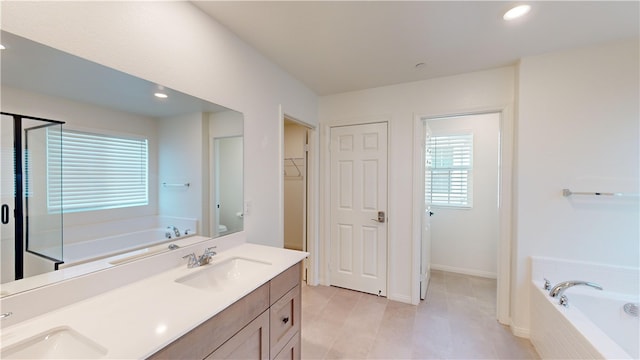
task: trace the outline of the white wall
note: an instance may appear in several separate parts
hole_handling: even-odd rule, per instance
[[[516,179],[517,197],[515,206],[517,227],[515,234],[512,318],[516,331],[527,332],[529,327],[529,303],[528,290],[529,266],[528,257],[534,255],[636,267],[640,265],[640,219],[638,199],[582,197],[563,198],[561,190],[639,193],[640,134],[639,115],[639,56],[638,39],[525,58],[520,62],[518,92]],[[557,281],[568,279],[551,279]]]
[[[327,143],[329,126],[379,121],[389,121],[389,155],[388,230],[389,282],[388,295],[390,299],[407,302],[417,298],[417,280],[413,283],[412,271],[414,267],[413,218],[413,134],[416,117],[443,115],[451,115],[489,109],[500,110],[512,105],[514,90],[514,67],[506,67],[498,69],[359,91],[321,97],[319,111],[323,137],[321,154],[328,154]],[[323,209],[320,238],[325,243],[321,256],[328,256],[329,223],[328,208],[328,178],[324,175],[321,179],[320,209]],[[329,174],[326,157],[321,163],[321,174]],[[327,283],[328,269],[321,269],[322,282]]]
[[[279,237],[280,212],[273,206],[280,203],[279,180],[280,105],[293,117],[303,119],[312,125],[317,125],[317,98],[314,93],[198,9],[188,2],[34,2],[2,1],[2,28],[7,31],[101,64],[241,112],[245,119],[245,199],[251,202],[251,211],[243,220],[248,241],[282,247],[283,239]]]
[[[444,118],[427,121],[433,135],[453,134],[468,130],[473,133],[472,208],[458,208],[431,206],[435,216],[430,217],[432,247],[431,268],[448,271],[492,278],[496,278],[497,266],[498,228],[498,170],[500,113],[488,113]]]

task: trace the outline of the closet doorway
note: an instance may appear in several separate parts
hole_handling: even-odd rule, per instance
[[[309,185],[309,140],[312,129],[292,119],[284,116],[284,157],[283,161],[284,177],[283,203],[284,207],[284,248],[293,250],[308,251],[309,221],[308,203]],[[303,279],[307,282],[307,267],[305,262],[305,269],[303,273]]]

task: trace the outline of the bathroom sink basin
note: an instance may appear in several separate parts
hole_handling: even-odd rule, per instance
[[[192,273],[174,280],[181,284],[200,289],[211,290],[223,289],[232,284],[236,284],[260,275],[262,271],[272,265],[270,263],[246,258],[234,257],[220,262],[202,266],[201,268]]]
[[[22,341],[14,345],[8,346],[0,351],[0,358],[5,359],[97,359],[104,358],[107,354],[107,350],[101,346],[71,328],[62,326],[54,328]]]

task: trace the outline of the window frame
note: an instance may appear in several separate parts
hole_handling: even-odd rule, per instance
[[[431,133],[425,141],[425,200],[431,207],[438,208],[463,209],[473,209],[473,193],[474,135],[472,130],[454,130],[452,131],[440,131]],[[433,149],[431,143],[434,138],[442,138],[445,137],[466,137],[468,145],[464,147],[468,153],[468,164],[463,165],[437,166],[435,156],[438,156],[429,152]],[[434,200],[433,191],[433,173],[438,170],[444,172],[448,171],[448,192],[446,192],[448,198],[447,202]],[[466,189],[465,193],[451,191],[452,177],[451,172],[466,172],[466,179],[464,180]],[[451,194],[465,196],[465,202],[463,203],[451,200]],[[451,162],[456,155],[451,154]],[[458,179],[456,182],[462,182]],[[443,191],[439,194],[445,194]]]

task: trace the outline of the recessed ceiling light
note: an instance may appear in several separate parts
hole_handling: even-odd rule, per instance
[[[509,21],[523,16],[529,12],[532,6],[528,5],[519,5],[514,7],[509,10],[503,15],[503,19],[507,21]]]
[[[164,98],[168,98],[168,95],[163,93],[157,92],[153,94],[155,95],[153,96],[157,96],[156,97],[164,99]]]

